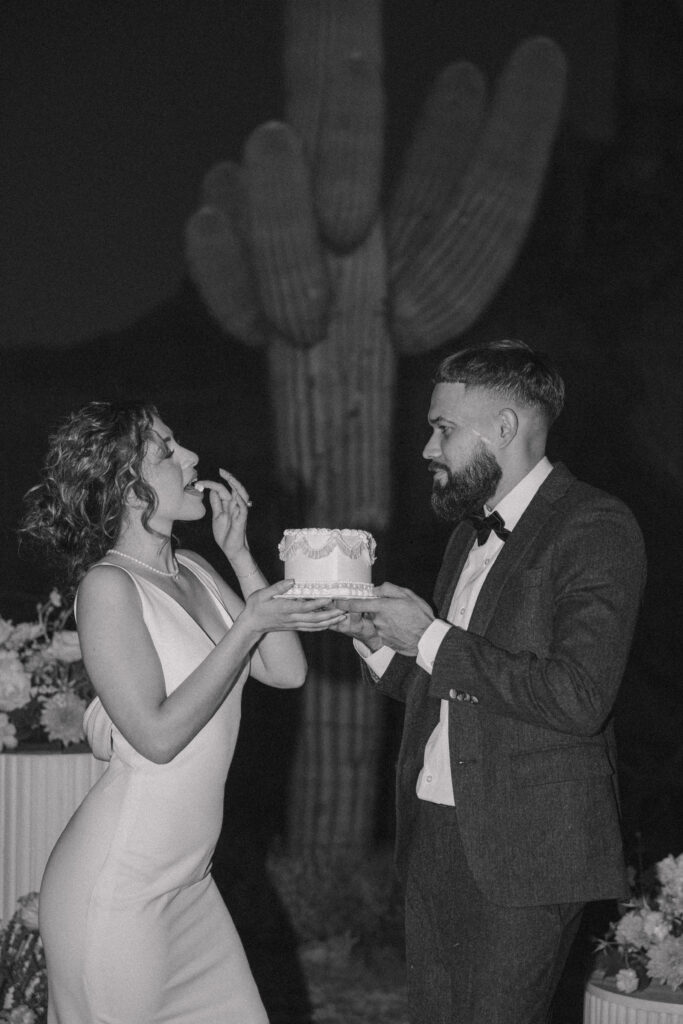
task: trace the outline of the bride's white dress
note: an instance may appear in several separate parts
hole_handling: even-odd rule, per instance
[[[88,735],[98,756],[111,756],[109,766],[73,816],[51,854],[40,892],[40,927],[46,951],[49,993],[48,1024],[267,1024],[267,1018],[235,927],[210,874],[211,860],[222,822],[224,786],[239,730],[242,688],[249,672],[246,664],[239,680],[216,714],[182,752],[167,764],[155,764],[137,753],[113,725],[97,699],[87,712]],[[188,613],[161,589],[129,571],[140,595],[144,619],[162,665],[167,692],[172,692],[213,649],[213,642]],[[211,577],[191,559],[181,556],[179,560],[200,579],[212,595],[228,627],[232,623]]]

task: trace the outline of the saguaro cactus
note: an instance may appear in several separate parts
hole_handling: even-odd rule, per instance
[[[383,165],[384,109],[381,0],[286,0],[285,39],[286,120],[258,126],[246,142],[242,164],[224,163],[210,170],[203,184],[203,204],[187,225],[187,254],[191,271],[205,302],[229,334],[249,345],[266,345],[278,442],[278,467],[283,487],[297,496],[302,519],[294,525],[363,527],[382,537],[391,511],[390,440],[396,361],[400,354],[429,350],[466,330],[482,312],[513,264],[530,223],[553,140],[564,94],[565,62],[559,47],[545,37],[527,40],[511,55],[488,105],[484,77],[471,63],[454,63],[443,70],[425,103],[394,195],[385,213],[380,206]],[[295,843],[317,846],[342,842],[357,848],[368,842],[372,825],[372,772],[378,749],[379,702],[357,683],[352,667],[348,680],[332,679],[328,645],[321,638],[309,679],[291,817]]]

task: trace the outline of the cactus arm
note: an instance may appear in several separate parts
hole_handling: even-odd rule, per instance
[[[224,212],[214,207],[204,206],[194,213],[187,224],[185,237],[186,257],[191,276],[208,308],[226,332],[252,348],[266,344],[267,334],[264,319],[261,313],[254,279],[241,239]]]
[[[323,99],[329,59],[329,39],[332,27],[328,0],[297,0],[293,3],[287,2],[284,6],[284,74],[286,121],[301,138],[308,161],[313,163],[317,149],[318,132],[322,116]]]
[[[243,172],[239,164],[233,161],[223,161],[213,166],[206,174],[202,182],[202,193],[203,205],[214,207],[224,212],[247,247],[250,227],[248,212],[248,196]]]
[[[394,333],[401,352],[427,351],[466,330],[482,312],[513,265],[532,218],[537,197],[548,160],[564,96],[566,70],[563,52],[549,39],[537,38],[524,41],[511,57],[502,74],[488,121],[455,201],[429,242],[404,268],[394,284],[392,314]]]
[[[246,142],[244,158],[249,204],[251,253],[265,316],[276,329],[296,345],[305,346],[317,343],[324,337],[331,296],[326,266],[319,243],[310,187],[309,173],[300,140],[288,126],[276,121],[257,127]]]
[[[317,213],[323,236],[334,251],[347,253],[367,235],[378,211],[382,181],[384,142],[384,92],[380,8],[378,3],[367,0],[344,0],[344,4],[330,5],[329,64],[314,162],[314,193]]]
[[[460,186],[481,129],[485,107],[487,86],[482,72],[471,63],[462,61],[448,65],[438,77],[425,103],[404,161],[387,215],[387,241],[391,281],[399,278],[407,260],[424,246],[444,213],[447,202]]]

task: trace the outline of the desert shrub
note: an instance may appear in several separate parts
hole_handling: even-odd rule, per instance
[[[303,943],[346,937],[347,942],[363,947],[374,948],[390,946],[403,949],[403,904],[390,850],[380,850],[362,858],[342,850],[316,855],[292,855],[280,850],[273,850],[268,857],[268,872],[299,939]]]

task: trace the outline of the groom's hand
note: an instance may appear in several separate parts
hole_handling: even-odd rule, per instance
[[[347,611],[343,619],[328,627],[332,630],[362,642],[372,651],[378,650],[383,644],[377,633],[372,619],[366,616],[361,612]],[[368,602],[361,600],[360,605]]]
[[[385,583],[375,589],[376,596],[371,599],[335,599],[335,605],[353,615],[362,615],[363,620],[369,620],[382,644],[388,646],[399,653],[415,657],[418,652],[418,641],[435,617],[429,605],[410,590],[390,583]]]

